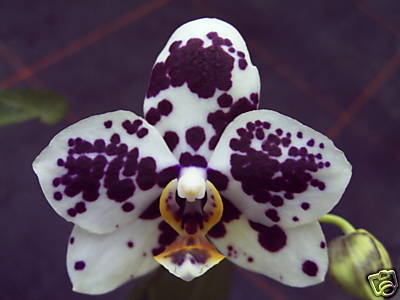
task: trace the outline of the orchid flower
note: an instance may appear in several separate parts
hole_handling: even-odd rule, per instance
[[[244,40],[235,28],[221,20],[205,18],[184,24],[175,31],[158,57],[154,66],[144,104],[144,118],[127,111],[117,111],[89,117],[70,126],[58,133],[32,164],[48,202],[60,216],[75,224],[68,244],[67,269],[75,291],[90,294],[101,294],[112,290],[129,280],[148,273],[160,264],[182,279],[189,280],[201,275],[225,257],[243,268],[263,274],[290,286],[303,287],[316,284],[324,280],[328,263],[326,244],[318,219],[333,208],[340,199],[351,177],[351,166],[329,138],[289,117],[270,110],[258,109],[260,82],[258,70],[252,63]]]

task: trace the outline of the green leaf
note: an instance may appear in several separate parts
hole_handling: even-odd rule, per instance
[[[211,269],[203,275],[190,282],[187,282],[180,279],[171,274],[162,267],[146,277],[137,281],[133,289],[130,293],[127,299],[130,300],[158,300],[162,299],[187,300],[187,299],[194,300],[219,300],[228,299],[232,280],[232,265],[229,261],[225,260]]]
[[[67,107],[67,102],[64,97],[64,96],[54,92],[45,90],[4,90],[0,92],[0,126],[3,126],[30,120],[33,119],[38,118],[43,122],[49,124],[53,124],[61,120],[65,115]]]

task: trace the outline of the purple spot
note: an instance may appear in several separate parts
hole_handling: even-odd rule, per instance
[[[136,181],[139,186],[142,190],[148,190],[152,188],[156,183],[157,182],[156,163],[153,157],[146,157],[141,159],[138,165],[138,176],[136,177]]]
[[[274,222],[279,222],[280,220],[280,218],[276,210],[274,209],[268,209],[267,211],[266,209],[265,215]]]
[[[228,113],[221,110],[218,110],[209,114],[207,117],[207,122],[212,125],[215,132],[215,135],[210,139],[209,144],[209,149],[214,150],[221,135],[224,130],[229,123],[237,116],[245,112],[253,110],[257,108],[257,106],[253,104],[250,100],[245,97],[239,99],[230,107]]]
[[[264,130],[260,128],[258,128],[256,129],[256,133],[255,135],[257,139],[262,140],[265,138]]]
[[[122,210],[125,212],[130,212],[134,209],[134,205],[132,203],[128,202],[124,203],[122,206]]]
[[[71,245],[74,244],[75,238],[73,237],[71,237],[69,241]]]
[[[234,53],[235,51],[236,50],[232,47],[231,46],[228,50],[229,52]]]
[[[133,122],[128,121],[130,120],[124,120],[126,121],[122,122],[122,126],[126,131],[129,134],[135,134],[139,127],[142,123],[142,121],[138,119]],[[152,123],[148,121],[150,124]]]
[[[301,208],[304,210],[308,210],[310,208],[310,204],[306,202],[302,202],[304,203],[301,203]]]
[[[248,257],[247,259],[248,263],[250,263],[254,262],[254,261],[253,257]]]
[[[181,169],[179,165],[175,165],[164,169],[158,173],[158,184],[160,187],[164,187],[172,180],[179,177],[180,169]]]
[[[77,204],[76,202],[75,209],[78,214],[84,213],[86,210],[86,206],[84,202],[78,202]]]
[[[53,195],[54,200],[58,201],[62,200],[62,196],[61,192],[55,192]]]
[[[84,269],[86,265],[84,261],[77,261],[76,263],[75,261],[74,269],[78,271],[82,270]]]
[[[283,201],[282,197],[281,197],[277,195],[276,195],[274,196],[273,196],[271,200],[271,204],[276,207],[279,207],[283,205]]]
[[[152,125],[154,125],[161,120],[161,116],[158,110],[154,108],[152,108],[146,113],[145,117],[146,121]]]
[[[220,221],[208,232],[208,236],[215,238],[220,238],[224,237],[226,233],[226,229],[224,225],[224,223],[228,223],[234,220],[236,220],[240,218],[241,212],[233,205],[231,201],[226,198],[222,196],[221,196],[223,203],[223,214]]]
[[[264,129],[270,129],[271,125],[269,122],[263,122],[262,125]]]
[[[220,107],[226,108],[231,106],[233,102],[233,98],[228,94],[225,93],[218,97],[217,101]]]
[[[116,201],[117,202],[122,202],[133,196],[135,190],[135,186],[132,180],[130,179],[125,179],[121,180],[116,180],[111,183],[107,192],[107,196],[111,199]]]
[[[279,136],[281,136],[283,133],[282,129],[279,128],[275,130],[276,134]]]
[[[159,92],[168,88],[171,86],[176,87],[182,86],[186,82],[190,91],[196,94],[201,98],[208,98],[212,97],[217,89],[225,91],[229,90],[232,85],[231,75],[234,59],[222,49],[221,45],[225,43],[218,35],[212,38],[213,44],[205,49],[203,46],[204,42],[200,39],[195,38],[189,39],[184,47],[181,41],[175,41],[171,46],[169,50],[170,54],[164,62],[160,62],[155,65],[153,69],[147,94],[148,98],[156,96]]]
[[[218,191],[222,191],[226,189],[228,185],[229,180],[227,176],[216,170],[214,170],[210,168],[208,168],[207,171],[207,179],[214,184]]]
[[[187,143],[196,151],[199,149],[206,139],[204,129],[201,127],[196,126],[191,128],[186,131],[185,135]]]
[[[58,159],[57,161],[57,165],[60,166],[64,166],[65,162],[61,159]]]
[[[112,121],[110,120],[108,120],[103,123],[105,128],[109,129],[110,128],[112,127]]]
[[[113,134],[110,139],[110,141],[112,144],[116,144],[116,145],[120,143],[121,139],[120,141],[120,137],[119,134]]]
[[[238,64],[240,69],[243,70],[245,70],[246,69],[248,64],[247,63],[246,59],[239,59],[239,60]]]
[[[326,246],[325,242],[321,241],[320,246],[320,248],[324,249]]]
[[[301,138],[302,140],[303,136],[302,132],[297,132],[297,136],[300,140]]]
[[[150,206],[149,206],[143,211],[139,217],[140,218],[146,220],[152,220],[156,219],[161,216],[159,206],[159,197],[158,199],[152,202]]]
[[[331,163],[329,162],[325,162],[325,167],[330,167],[331,165]]]
[[[296,216],[295,216],[291,219],[295,222],[298,222],[299,220],[300,219]]]
[[[178,235],[174,229],[164,221],[161,221],[158,227],[161,232],[158,239],[159,246],[157,248],[153,248],[152,251],[153,256],[155,256],[163,252],[167,246],[174,242],[178,236]]]
[[[310,139],[307,143],[307,146],[313,147],[315,143],[314,139]]]
[[[173,108],[171,102],[166,99],[163,99],[163,100],[159,102],[157,106],[158,110],[161,115],[167,116],[172,112]]]
[[[128,241],[127,244],[128,248],[133,248],[134,247],[134,243],[132,241]]]
[[[285,247],[287,239],[286,233],[283,229],[276,225],[269,227],[255,222],[249,221],[250,226],[256,231],[258,232],[258,241],[261,246],[265,249],[270,252],[276,252],[280,250]]]
[[[319,146],[319,148],[324,149],[324,143],[320,143]]]
[[[207,167],[207,161],[203,156],[199,155],[193,155],[188,152],[185,152],[181,154],[179,161],[180,165],[185,167],[192,166],[203,167],[203,168]]]
[[[148,133],[148,129],[146,128],[141,128],[137,133],[138,138],[142,138],[146,136]]]
[[[166,131],[163,138],[167,144],[171,152],[174,151],[174,150],[179,142],[179,138],[177,134],[175,132],[171,131]]]
[[[257,106],[259,101],[258,94],[259,93],[253,93],[250,95],[250,99],[253,103],[253,104]],[[260,120],[259,122],[261,123]]]
[[[309,276],[312,277],[316,276],[318,272],[318,267],[316,263],[312,261],[308,260],[303,263],[302,268],[303,272]]]
[[[71,208],[67,210],[67,214],[71,217],[75,217],[77,213],[75,209],[73,208]]]

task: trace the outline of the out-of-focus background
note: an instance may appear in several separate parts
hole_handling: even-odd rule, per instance
[[[400,266],[400,236],[399,232],[400,200],[400,2],[396,0],[349,0],[319,1],[244,0],[238,1],[206,0],[179,1],[174,0],[127,1],[123,0],[72,1],[54,0],[0,0],[0,89],[27,87],[52,89],[65,95],[70,101],[70,111],[64,121],[52,126],[33,121],[0,128],[0,299],[124,299],[133,284],[128,284],[114,292],[96,298],[72,292],[65,265],[66,244],[72,225],[59,217],[46,202],[31,167],[32,160],[58,131],[81,118],[118,109],[128,109],[142,115],[142,102],[153,62],[174,29],[190,20],[206,16],[218,17],[233,24],[246,39],[254,64],[258,66],[262,81],[262,107],[282,112],[330,136],[346,154],[353,167],[352,180],[342,200],[333,211],[348,219],[357,227],[363,227],[377,236],[389,250],[395,266]],[[266,278],[237,269],[230,299],[326,299],[350,299],[330,281],[307,289],[289,288]],[[339,230],[323,225],[329,239],[339,234]]]

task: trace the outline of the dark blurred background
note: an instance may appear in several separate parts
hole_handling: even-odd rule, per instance
[[[128,109],[142,115],[142,102],[153,62],[171,33],[182,23],[204,16],[219,17],[233,24],[246,39],[254,64],[258,66],[262,80],[262,107],[282,112],[330,136],[346,154],[353,167],[352,180],[342,200],[333,211],[348,219],[357,227],[363,227],[377,236],[389,250],[395,266],[400,264],[400,236],[398,232],[400,212],[400,98],[400,2],[396,0],[377,0],[356,1],[348,0],[320,1],[244,0],[238,1],[206,0],[180,1],[174,0],[131,1],[121,0],[74,1],[52,0],[0,0],[0,88],[48,88],[64,94],[70,101],[70,112],[63,122],[51,127],[35,121],[0,128],[0,299],[123,299],[132,287],[131,283],[112,293],[94,298],[72,292],[65,265],[66,244],[72,225],[59,217],[46,202],[31,167],[32,160],[58,131],[81,118],[118,109]],[[236,269],[234,286],[231,291],[231,299],[350,299],[329,280],[317,286],[303,289],[289,288],[266,278]],[[330,239],[340,233],[337,229],[323,225]]]

